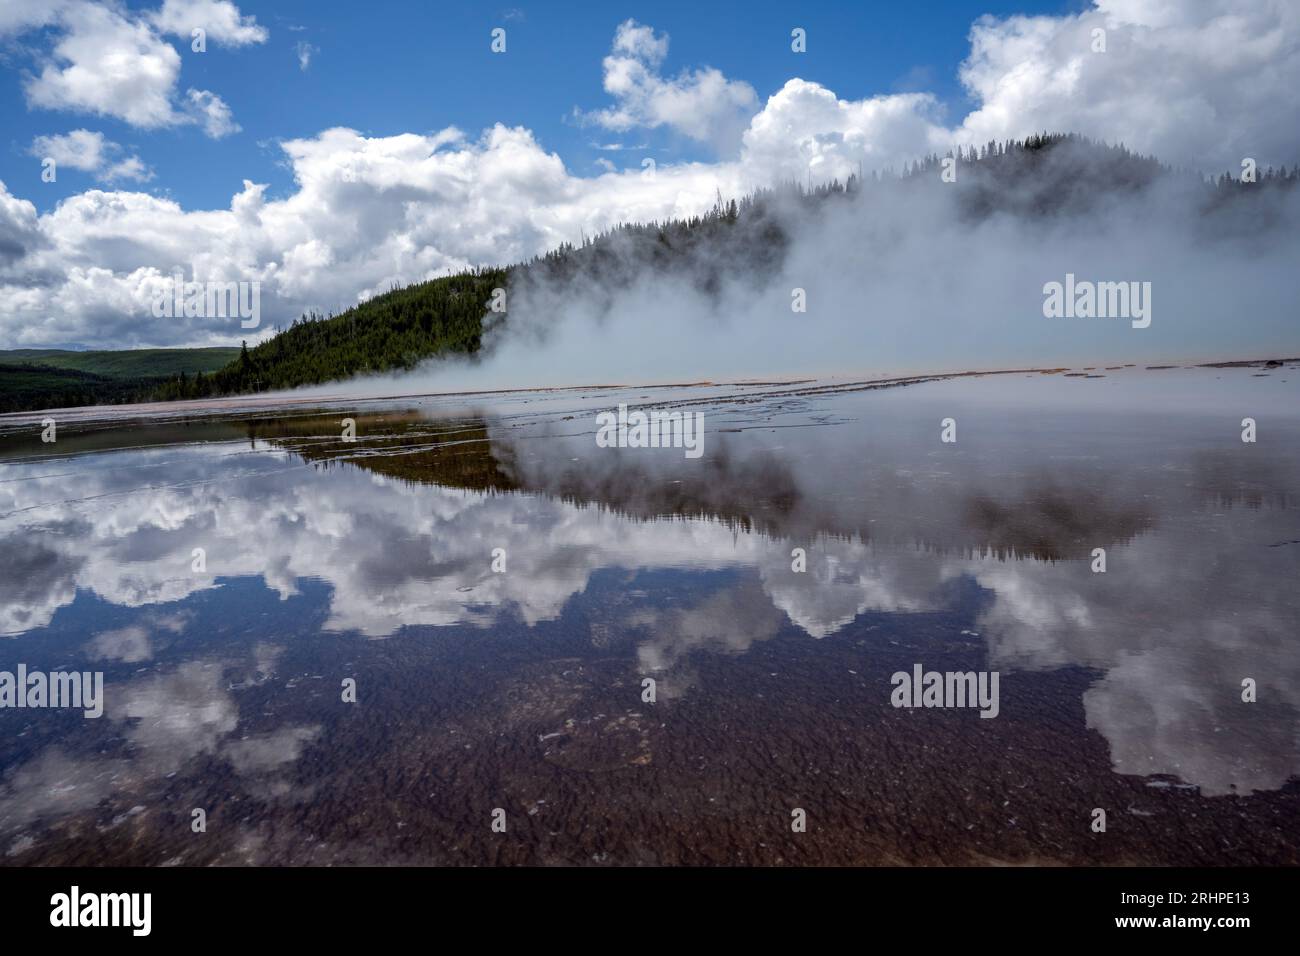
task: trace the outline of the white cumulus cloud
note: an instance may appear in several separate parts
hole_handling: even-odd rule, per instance
[[[756,92],[748,83],[727,79],[719,70],[709,67],[681,72],[677,77],[665,77],[659,72],[668,51],[669,37],[630,19],[618,26],[611,53],[603,59],[604,88],[616,101],[615,107],[577,115],[582,119],[619,132],[638,127],[669,127],[695,140],[710,142],[724,148],[732,146],[759,103]]]
[[[207,38],[228,46],[239,46],[265,42],[269,35],[267,30],[256,23],[255,17],[242,15],[236,5],[228,0],[165,0],[162,7],[149,18],[160,32],[175,35],[188,40],[195,29],[204,29]]]
[[[68,133],[35,137],[28,153],[43,160],[53,159],[57,169],[70,168],[93,174],[101,182],[111,182],[122,180],[149,181],[154,174],[137,155],[124,155],[123,147],[106,139],[103,133],[79,128]]]
[[[43,27],[51,27],[52,44],[48,50],[37,48],[38,64],[23,82],[29,107],[112,117],[144,130],[197,123],[214,139],[237,130],[227,105],[214,93],[191,89],[183,99],[178,92],[182,58],[165,36],[174,33],[188,42],[192,29],[200,26],[215,43],[233,47],[266,41],[268,32],[226,0],[169,0],[157,11],[136,14],[124,7],[81,0],[55,0],[36,14],[19,0],[6,0],[0,7],[0,37],[24,35]]]

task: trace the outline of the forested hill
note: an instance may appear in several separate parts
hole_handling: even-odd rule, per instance
[[[414,368],[419,362],[434,355],[478,352],[485,316],[494,289],[507,287],[508,269],[488,268],[454,275],[388,291],[334,316],[306,315],[275,336],[251,349],[245,347],[233,362],[210,375],[179,376],[155,392],[154,398],[165,400],[278,390],[351,378],[356,375]]]
[[[139,401],[178,377],[213,372],[226,366],[240,354],[238,348],[216,347],[185,349],[143,349],[112,351],[80,351],[57,349],[24,349],[0,351],[0,413],[34,409]]]
[[[861,198],[863,214],[869,216],[872,201],[908,197],[939,182],[944,158],[935,154],[900,171],[814,185],[760,191],[739,201],[719,199],[710,212],[692,219],[622,225],[577,246],[566,244],[529,262],[507,267],[481,268],[392,290],[336,315],[307,315],[211,374],[180,374],[136,398],[182,399],[267,391],[326,383],[364,374],[410,369],[432,356],[479,352],[489,320],[503,321],[508,334],[509,318],[488,311],[494,288],[514,289],[541,279],[553,284],[583,280],[585,288],[617,289],[646,269],[669,272],[708,291],[728,272],[772,273],[785,256],[793,218],[817,216],[824,205]],[[1163,165],[1156,159],[1073,135],[1040,135],[1019,142],[991,143],[956,153],[962,171],[956,186],[959,216],[970,221],[997,214],[1037,218],[1080,214],[1159,182],[1169,190],[1161,199],[1207,213],[1231,204],[1249,207],[1233,221],[1257,227],[1277,212],[1269,194],[1300,183],[1300,170],[1260,170],[1257,184],[1246,184],[1226,174],[1212,180]]]

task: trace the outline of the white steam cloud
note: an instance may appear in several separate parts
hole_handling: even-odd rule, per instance
[[[860,192],[810,201],[779,193],[761,210],[747,210],[668,264],[646,258],[656,239],[619,233],[598,248],[579,250],[577,275],[550,276],[538,268],[516,273],[509,292],[507,321],[486,336],[478,360],[435,360],[412,375],[388,380],[380,390],[404,392],[581,384],[639,384],[814,375],[882,375],[1024,367],[1069,367],[1286,357],[1300,355],[1300,327],[1293,307],[1300,295],[1300,274],[1288,266],[1300,257],[1300,190],[1261,185],[1214,188],[1191,176],[1160,172],[1143,184],[1113,183],[1114,177],[1153,166],[1092,144],[1065,140],[1038,154],[1007,157],[1014,167],[994,176],[985,165],[958,161],[958,182],[944,182],[938,170],[902,180],[869,181]],[[1150,283],[1149,327],[1137,328],[1129,317],[1046,318],[1044,286],[1069,274],[1081,281]],[[802,293],[807,312],[793,311]],[[765,239],[772,227],[786,240]]]

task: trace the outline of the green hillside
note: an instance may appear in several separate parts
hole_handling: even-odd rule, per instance
[[[81,351],[46,349],[27,349],[0,351],[0,412],[119,403],[146,400],[175,376],[212,372],[227,365],[239,356],[239,349],[224,347],[192,349],[150,349],[111,351]]]
[[[136,400],[158,384],[159,379],[113,379],[73,369],[31,364],[0,364],[0,412],[118,403]]]
[[[422,360],[441,354],[472,353],[478,350],[493,291],[507,286],[507,269],[479,269],[388,291],[335,316],[306,315],[273,338],[243,352],[226,367],[213,373],[178,376],[158,389],[156,398],[169,400],[293,388],[339,380],[366,373],[414,368]]]
[[[79,371],[109,378],[168,378],[182,373],[192,375],[200,372],[211,373],[238,358],[239,349],[232,347],[209,348],[139,349],[116,351],[81,351],[46,349],[21,349],[0,351],[0,363],[24,365],[36,364]]]

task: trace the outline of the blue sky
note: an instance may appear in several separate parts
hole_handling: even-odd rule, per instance
[[[39,68],[51,28],[4,43],[0,107],[5,132],[0,179],[43,211],[96,183],[92,174],[66,168],[54,184],[40,183],[40,159],[29,154],[34,138],[90,127],[141,158],[156,176],[134,188],[175,199],[192,209],[225,208],[245,178],[270,185],[269,196],[284,195],[293,181],[276,142],[343,125],[376,137],[457,127],[474,136],[495,122],[529,127],[544,148],[557,152],[575,175],[596,174],[598,157],[634,168],[646,154],[665,162],[710,158],[710,149],[665,128],[620,134],[576,123],[573,109],[594,110],[610,104],[601,87],[601,64],[620,21],[633,18],[672,37],[664,73],[708,65],[751,85],[764,100],[794,74],[821,84],[847,99],[916,89],[933,91],[958,120],[971,106],[957,78],[957,66],[967,54],[970,24],[982,14],[1073,13],[1085,4],[1032,0],[943,0],[922,5],[893,3],[800,4],[771,2],[717,3],[529,3],[495,8],[484,3],[314,2],[240,3],[239,10],[270,31],[266,42],[230,49],[210,43],[205,53],[194,53],[180,37],[169,38],[182,57],[180,85],[217,91],[242,129],[215,142],[193,125],[145,131],[110,116],[28,107],[22,79]],[[791,53],[789,33],[797,25],[809,31],[807,53]],[[498,25],[507,29],[507,54],[490,53],[490,31]],[[591,144],[645,146],[651,151],[614,155]],[[299,48],[310,46],[308,67],[300,68]],[[157,5],[132,2],[126,7],[141,13]]]

